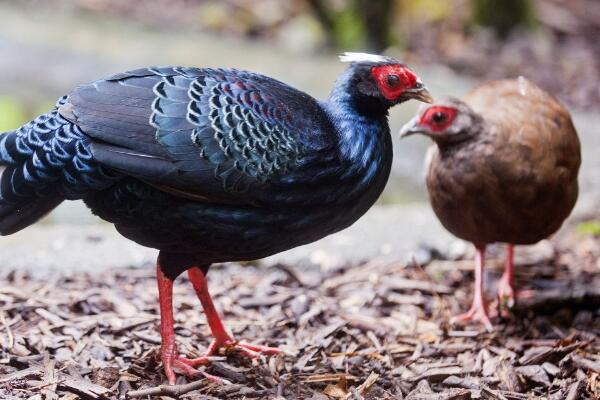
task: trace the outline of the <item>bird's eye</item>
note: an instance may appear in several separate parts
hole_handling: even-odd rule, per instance
[[[442,123],[446,121],[447,117],[446,113],[439,111],[432,116],[432,122],[438,124]]]
[[[434,105],[425,110],[420,119],[419,124],[426,126],[433,132],[442,132],[452,124],[456,117],[457,113],[457,109],[449,106]]]
[[[396,87],[400,82],[400,78],[399,76],[394,74],[391,74],[387,76],[387,83],[389,87]]]

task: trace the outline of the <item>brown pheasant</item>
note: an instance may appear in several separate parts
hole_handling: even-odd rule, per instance
[[[469,93],[464,99],[446,98],[420,109],[419,114],[402,128],[402,136],[419,133],[430,137],[435,143],[430,150],[426,182],[432,207],[444,227],[457,236],[474,244],[477,249],[474,298],[471,309],[466,313],[454,318],[455,321],[480,320],[488,330],[492,330],[484,296],[483,266],[486,245],[497,242],[507,243],[508,247],[504,273],[498,287],[499,303],[513,307],[515,295],[513,284],[513,245],[533,244],[549,236],[558,229],[574,207],[578,193],[577,176],[581,160],[579,140],[568,111],[553,97],[522,77],[515,80],[503,80],[486,83]]]

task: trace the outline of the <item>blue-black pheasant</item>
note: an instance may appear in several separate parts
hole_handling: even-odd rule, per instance
[[[245,355],[274,354],[278,349],[236,342],[226,331],[210,298],[205,277],[211,263],[262,258],[316,240],[349,226],[368,210],[382,192],[390,171],[393,152],[386,114],[391,106],[410,99],[430,101],[430,96],[419,78],[403,64],[389,57],[350,53],[341,58],[351,64],[339,78],[328,100],[322,102],[277,80],[254,73],[231,69],[187,68],[178,67],[138,69],[84,85],[59,100],[55,109],[14,131],[0,135],[0,233],[6,236],[29,226],[65,200],[82,199],[95,214],[114,224],[122,235],[142,245],[159,249],[157,275],[161,317],[162,363],[170,384],[175,382],[174,368],[189,376],[199,373],[194,367],[209,362],[209,357],[221,348],[236,349]],[[172,281],[186,270],[203,307],[214,339],[205,357],[186,359],[178,354],[174,336],[172,304]]]

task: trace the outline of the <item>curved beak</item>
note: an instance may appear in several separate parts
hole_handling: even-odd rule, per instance
[[[416,85],[412,88],[406,91],[406,92],[410,98],[421,101],[427,103],[433,103],[433,98],[425,86],[419,81],[417,81]]]
[[[433,98],[429,92],[426,88],[424,88],[414,94],[414,99],[427,103],[433,103]]]
[[[400,138],[402,138],[415,134],[424,132],[422,127],[419,124],[419,120],[418,116],[415,116],[404,125],[403,126],[399,132]]]

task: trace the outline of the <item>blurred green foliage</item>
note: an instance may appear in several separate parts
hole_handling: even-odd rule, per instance
[[[455,10],[451,1],[427,0],[418,0],[414,1],[408,1],[402,2],[402,12],[410,19],[424,22],[433,21],[442,21],[448,17]]]
[[[596,220],[589,220],[578,224],[577,228],[577,232],[585,235],[600,236],[600,221]]]
[[[47,101],[43,100],[34,104],[26,104],[12,97],[4,95],[0,95],[0,133],[7,131],[16,129],[39,115],[46,113],[55,106],[55,102]]]
[[[51,110],[55,108],[56,102],[54,101],[42,101],[38,103],[31,109],[32,112],[28,114],[27,118],[27,122],[28,121],[42,114],[48,113]]]
[[[352,49],[367,48],[378,52],[383,50],[391,44],[392,40],[391,30],[392,18],[394,14],[394,9],[398,2],[397,0],[348,0],[336,3],[328,0],[305,0],[327,34],[330,45],[341,49]]]
[[[339,12],[335,18],[335,24],[333,25],[334,43],[337,48],[346,49],[353,49],[363,47],[365,44],[363,39],[365,36],[363,24],[358,15],[351,9],[345,9]]]
[[[22,125],[28,118],[28,114],[26,108],[20,103],[6,96],[0,96],[0,132],[2,132],[14,129]]]
[[[455,12],[465,16],[463,23],[465,27],[472,24],[489,28],[501,37],[505,37],[514,29],[520,27],[533,28],[536,24],[536,16],[533,0],[471,0],[467,2],[457,1],[419,0],[305,0],[328,36],[329,45],[341,49],[368,49],[379,52],[402,39],[399,34],[403,29],[396,29],[406,24],[412,25],[447,19]]]
[[[514,28],[518,27],[533,28],[536,22],[534,6],[532,0],[471,0],[472,4],[472,19],[475,24],[492,28],[499,36],[504,37],[508,35]]]

